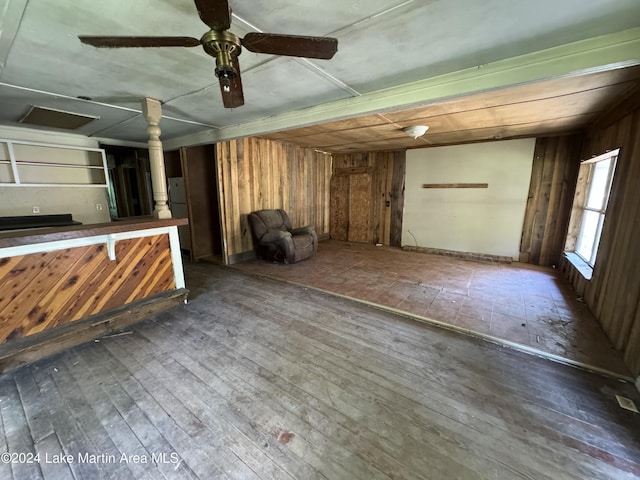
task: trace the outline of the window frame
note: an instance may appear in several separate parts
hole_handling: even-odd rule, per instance
[[[574,206],[570,223],[574,225],[575,237],[572,241],[574,246],[566,250],[576,255],[592,269],[595,267],[596,260],[606,215],[610,200],[615,171],[620,153],[619,148],[581,162],[581,169],[588,168],[586,179],[582,185],[584,188],[584,198],[579,198],[580,185],[580,178],[586,175],[579,175],[578,183],[574,200]],[[594,183],[594,178],[595,168],[597,163],[612,159],[607,171],[605,185],[605,192],[601,209],[587,206]],[[587,259],[580,251],[582,246],[585,223],[585,218],[586,212],[593,212],[598,214],[598,222],[593,240],[590,249],[591,255]]]

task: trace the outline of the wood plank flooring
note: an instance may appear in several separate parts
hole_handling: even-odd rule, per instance
[[[124,333],[74,348],[49,359],[0,375],[0,451],[12,454],[18,462],[0,462],[0,479],[360,479],[640,479],[640,416],[617,406],[615,394],[626,396],[640,405],[640,398],[633,385],[526,354],[317,291],[208,264],[186,264],[187,286],[192,290],[191,302],[132,326]],[[39,453],[39,462],[27,461]]]
[[[631,373],[625,364],[622,353],[616,350],[596,319],[565,278],[556,269],[517,263],[507,265],[469,261],[457,258],[405,251],[391,247],[379,247],[369,244],[330,240],[320,242],[318,253],[305,261],[290,265],[274,264],[260,260],[251,260],[231,265],[235,269],[292,282],[345,296],[395,311],[400,311],[421,320],[468,332],[531,352],[613,374],[626,379],[631,378]]]

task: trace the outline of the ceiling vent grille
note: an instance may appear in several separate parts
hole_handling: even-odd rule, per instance
[[[35,125],[45,127],[73,130],[77,129],[99,118],[98,116],[93,116],[36,106],[32,106],[29,111],[20,121],[20,123]]]

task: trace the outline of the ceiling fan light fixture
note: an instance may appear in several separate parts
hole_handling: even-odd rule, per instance
[[[229,72],[225,71],[221,73],[220,74],[216,68],[216,76],[219,78],[222,85],[223,91],[228,94],[231,90],[231,78],[234,76],[229,74]]]
[[[415,139],[425,134],[429,128],[428,126],[420,125],[415,125],[417,126],[412,126],[404,127],[402,130],[409,136]]]
[[[193,0],[201,21],[210,28],[199,40],[193,37],[173,36],[94,36],[82,35],[78,36],[80,42],[98,48],[146,48],[169,47],[191,47],[202,46],[206,53],[215,58],[216,64],[215,73],[219,82],[224,108],[234,108],[244,105],[244,99],[238,58],[244,48],[251,52],[294,57],[329,59],[337,52],[338,42],[337,38],[298,35],[276,34],[260,32],[249,32],[242,39],[229,31],[231,24],[231,12],[228,0]]]

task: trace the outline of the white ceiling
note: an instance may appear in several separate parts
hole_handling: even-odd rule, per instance
[[[336,118],[349,116],[350,98],[371,96],[386,89],[543,50],[640,26],[640,0],[393,0],[230,0],[233,13],[232,31],[241,37],[250,31],[338,37],[338,54],[330,61],[267,56],[243,51],[240,60],[246,105],[232,110],[223,108],[212,59],[200,48],[98,49],[80,44],[76,35],[172,35],[200,37],[208,28],[199,20],[193,0],[0,0],[0,125],[16,126],[32,104],[101,117],[96,121],[73,132],[116,142],[146,142],[146,124],[140,113],[140,98],[147,96],[163,101],[162,138],[174,144],[188,143],[236,125],[234,132],[242,133],[242,125],[266,125],[293,112],[306,112],[319,105],[345,106],[345,112],[331,114]],[[80,96],[90,97],[92,101],[76,99]],[[261,133],[254,127],[246,131]],[[398,106],[407,102],[398,98]]]

